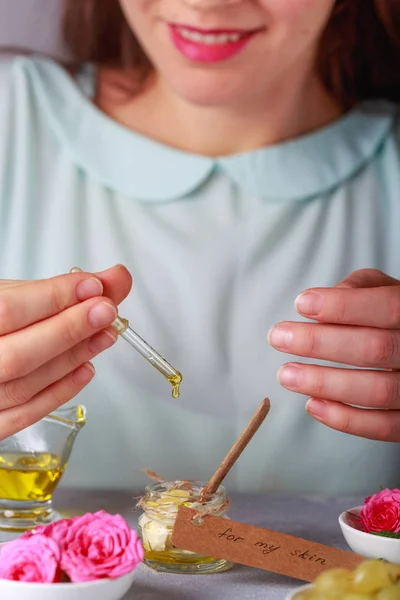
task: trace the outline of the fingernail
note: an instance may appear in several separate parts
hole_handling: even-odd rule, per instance
[[[319,315],[322,309],[323,305],[323,299],[321,295],[314,292],[304,292],[297,297],[295,301],[295,306],[299,313],[310,316],[315,316]]]
[[[82,301],[93,297],[102,295],[103,291],[103,286],[100,280],[95,278],[91,278],[82,281],[77,284],[75,289],[77,300]]]
[[[101,352],[109,348],[118,340],[118,336],[116,332],[114,336],[110,331],[105,330],[96,334],[89,340],[88,347],[90,351],[96,354]]]
[[[89,324],[94,328],[104,327],[110,325],[117,316],[117,311],[114,306],[107,302],[100,302],[96,304],[89,310],[88,317]]]
[[[278,380],[283,386],[292,387],[299,387],[301,382],[302,376],[302,372],[301,367],[293,365],[285,365],[279,369],[278,374]]]
[[[88,383],[93,377],[95,373],[95,369],[91,363],[85,363],[73,372],[72,377],[75,384],[79,386],[82,386]]]
[[[292,331],[288,327],[284,326],[278,326],[273,327],[270,331],[268,335],[268,340],[269,344],[276,348],[281,349],[286,349],[290,347],[292,340]]]
[[[328,412],[328,406],[326,402],[321,400],[310,399],[306,404],[306,410],[311,416],[317,420],[322,421],[326,419]]]
[[[106,273],[111,270],[117,268],[122,268],[126,269],[126,268],[123,264],[119,263],[116,264],[111,267],[107,267],[109,268],[102,270],[101,273]]]

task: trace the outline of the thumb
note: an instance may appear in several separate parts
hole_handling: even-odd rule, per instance
[[[389,286],[395,286],[400,284],[400,281],[387,275],[381,271],[374,269],[362,269],[353,272],[338,284],[334,287],[341,288],[369,288]]]

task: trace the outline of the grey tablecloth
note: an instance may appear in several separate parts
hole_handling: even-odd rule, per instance
[[[303,583],[286,577],[276,575],[260,570],[237,566],[229,572],[206,576],[181,576],[156,573],[142,565],[138,570],[136,580],[124,600],[274,600],[284,600],[287,593]],[[229,512],[230,517],[254,525],[287,533],[339,548],[348,549],[343,539],[338,523],[338,516],[343,510],[362,503],[363,498],[345,497],[338,498],[314,497],[305,497],[297,498],[285,496],[255,495],[232,495],[232,508]],[[111,512],[120,512],[135,529],[139,514],[135,509],[135,499],[139,494],[129,491],[123,492],[76,491],[62,488],[57,491],[54,501],[55,507],[66,516],[102,508]]]

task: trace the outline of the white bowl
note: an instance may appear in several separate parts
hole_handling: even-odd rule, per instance
[[[303,591],[305,591],[311,589],[313,586],[310,584],[306,585],[296,589],[289,593],[285,600],[294,600],[295,595]]]
[[[121,600],[131,586],[133,581],[136,570],[116,579],[104,579],[87,582],[77,583],[36,583],[24,582],[0,579],[0,598],[18,600],[86,600],[90,599],[101,600]]]
[[[356,553],[368,559],[383,559],[392,563],[400,564],[400,539],[383,537],[364,532],[358,524],[357,519],[360,515],[362,506],[358,506],[342,513],[339,518],[339,522],[344,538],[351,549]]]

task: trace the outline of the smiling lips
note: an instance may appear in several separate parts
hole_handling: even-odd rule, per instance
[[[229,59],[239,53],[248,43],[257,32],[256,30],[248,31],[217,30],[209,31],[204,31],[185,26],[169,24],[169,28],[172,40],[175,46],[185,58],[195,62],[214,63]]]

